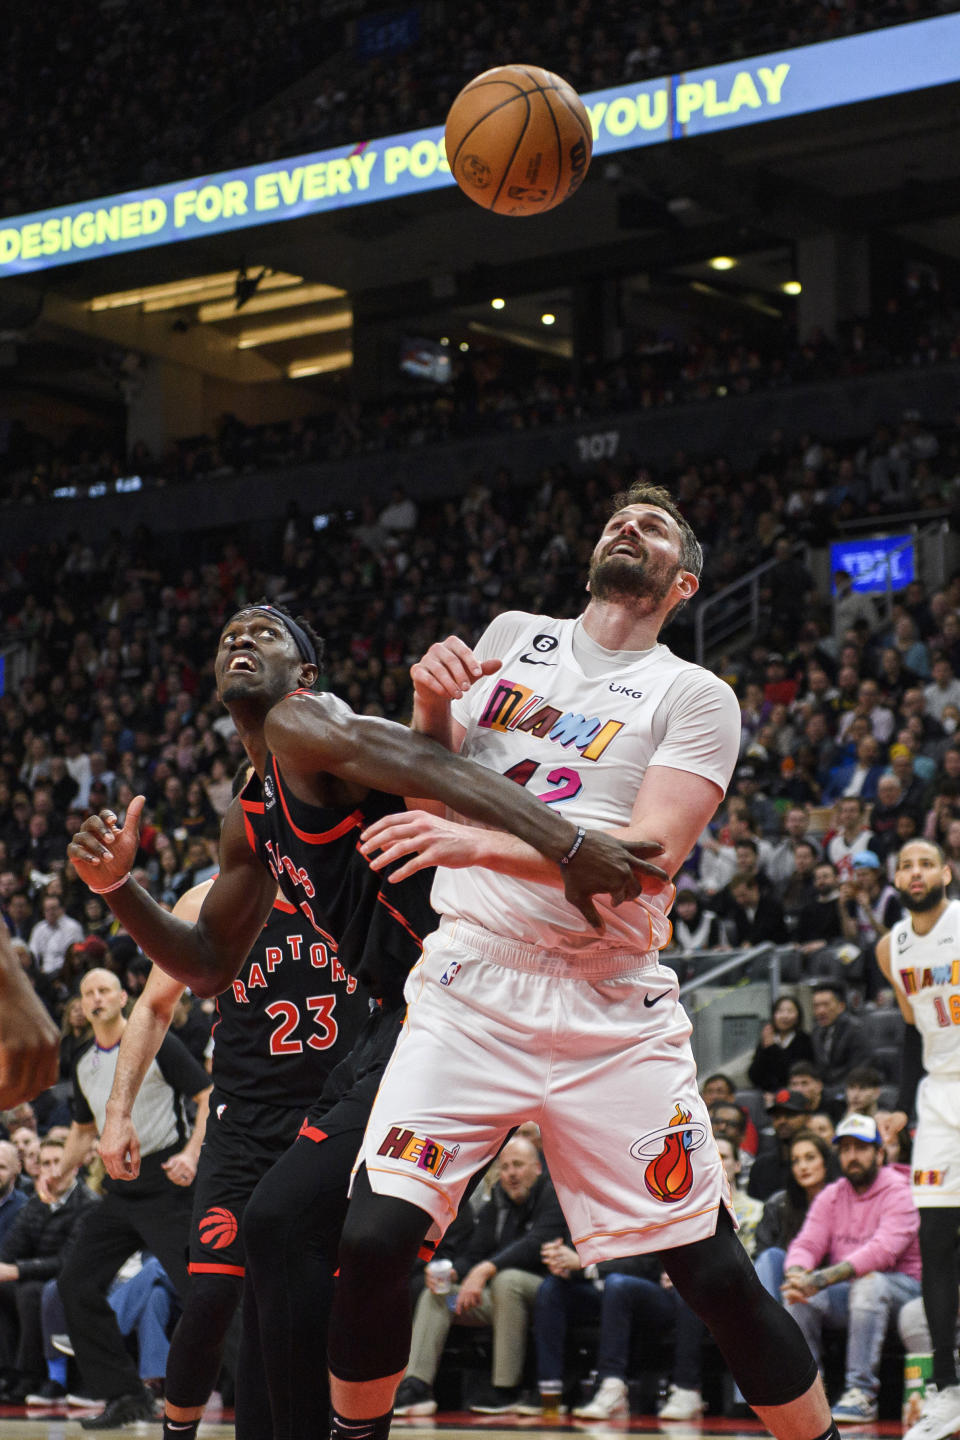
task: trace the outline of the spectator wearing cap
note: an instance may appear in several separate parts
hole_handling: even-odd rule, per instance
[[[865,949],[871,950],[902,916],[903,910],[897,891],[888,881],[879,857],[871,848],[857,852],[852,858],[851,878],[840,887],[845,938]]]
[[[823,1077],[828,1098],[844,1084],[847,1075],[854,1066],[869,1061],[869,1046],[861,1022],[847,1011],[846,989],[839,981],[822,980],[815,983],[812,990],[812,1002],[814,1021],[812,1036],[814,1059]]]
[[[832,1411],[836,1423],[868,1423],[876,1420],[880,1354],[889,1322],[895,1319],[902,1305],[920,1294],[919,1214],[913,1202],[908,1176],[897,1167],[882,1167],[882,1141],[874,1118],[854,1113],[840,1123],[834,1137],[840,1161],[841,1178],[826,1186],[812,1202],[801,1230],[787,1251],[783,1300],[801,1328],[816,1360],[820,1363],[822,1327],[847,1330],[845,1389]]]
[[[759,1155],[751,1168],[747,1193],[757,1200],[765,1201],[776,1191],[785,1188],[790,1174],[790,1145],[793,1137],[805,1127],[810,1111],[806,1097],[798,1091],[784,1088],[775,1092],[767,1108],[776,1139],[776,1147]]]
[[[60,899],[55,895],[46,895],[43,900],[43,919],[34,926],[29,937],[30,948],[42,974],[52,976],[62,969],[68,946],[84,939],[83,927],[65,912]]]

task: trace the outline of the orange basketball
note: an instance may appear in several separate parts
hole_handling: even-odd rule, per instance
[[[575,192],[586,174],[592,154],[592,129],[585,106],[573,88],[558,75],[532,65],[507,65],[488,70],[469,83],[454,100],[445,123],[445,149],[451,172],[461,189],[481,207],[503,215],[528,216],[551,210]]]

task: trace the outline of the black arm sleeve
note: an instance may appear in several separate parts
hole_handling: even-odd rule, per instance
[[[922,1059],[922,1043],[918,1029],[913,1025],[907,1024],[901,1053],[899,1087],[896,1103],[896,1109],[901,1110],[911,1118],[914,1114],[916,1092],[918,1085],[924,1074]]]
[[[192,1097],[209,1088],[212,1084],[211,1077],[176,1036],[167,1032],[155,1057],[162,1076],[176,1093]]]

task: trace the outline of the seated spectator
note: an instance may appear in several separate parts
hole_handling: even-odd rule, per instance
[[[888,858],[896,850],[896,821],[903,808],[902,787],[895,774],[888,770],[882,774],[877,784],[876,798],[871,810],[870,826],[873,833],[870,849],[876,853],[884,865]]]
[[[831,1144],[835,1133],[835,1123],[833,1117],[825,1110],[813,1111],[809,1118],[807,1128],[814,1134],[824,1140],[826,1144]]]
[[[10,1138],[17,1149],[20,1161],[20,1173],[17,1183],[18,1187],[30,1198],[35,1192],[40,1173],[40,1139],[35,1128],[29,1125],[21,1124],[10,1130]]]
[[[848,1012],[846,990],[840,982],[830,980],[816,982],[812,991],[814,1026],[812,1033],[814,1059],[822,1075],[828,1097],[842,1086],[849,1071],[855,1066],[868,1060],[869,1048],[862,1022]]]
[[[436,1413],[433,1384],[451,1324],[491,1326],[493,1333],[492,1383],[488,1392],[470,1407],[481,1413],[499,1414],[516,1413],[528,1325],[539,1287],[548,1271],[541,1254],[544,1244],[561,1238],[570,1241],[551,1180],[543,1174],[539,1151],[530,1140],[514,1136],[500,1154],[500,1176],[462,1252],[453,1258],[452,1290],[438,1293],[430,1274],[415,1308],[410,1358],[393,1407],[396,1415],[426,1415]]]
[[[787,1249],[801,1229],[811,1202],[838,1172],[836,1153],[829,1142],[805,1127],[792,1137],[789,1147],[789,1172],[785,1187],[774,1192],[764,1203],[762,1216],[756,1234],[755,1269],[767,1292],[779,1299]]]
[[[63,1141],[46,1140],[40,1147],[40,1185],[37,1192],[24,1206],[0,1244],[0,1368],[7,1381],[2,1396],[5,1403],[22,1403],[28,1393],[37,1391],[46,1378],[41,1319],[41,1296],[45,1283],[58,1274],[72,1236],[96,1198],[78,1181],[76,1168],[60,1171],[64,1150]]]
[[[836,868],[830,861],[820,860],[814,868],[813,883],[815,898],[800,909],[793,938],[803,954],[813,955],[835,941],[842,940],[844,932],[839,889]]]
[[[82,1001],[79,995],[73,995],[68,999],[64,1008],[61,1029],[60,1056],[60,1079],[69,1082],[73,1072],[73,1068],[81,1050],[87,1046],[92,1038],[92,1033],[83,1011]]]
[[[857,692],[857,702],[854,708],[846,713],[841,719],[839,727],[839,738],[843,740],[857,716],[864,716],[868,721],[871,734],[881,747],[889,744],[896,725],[894,713],[886,706],[882,704],[879,685],[874,678],[866,678],[860,681]]]
[[[855,795],[871,802],[876,797],[879,781],[884,772],[884,754],[879,743],[873,735],[867,735],[857,743],[854,759],[839,764],[831,769],[822,797],[825,803]]]
[[[835,1137],[842,1175],[813,1200],[799,1234],[789,1247],[785,1263],[784,1302],[799,1325],[819,1365],[823,1325],[847,1330],[845,1389],[832,1411],[836,1423],[868,1423],[877,1419],[878,1369],[880,1354],[890,1318],[895,1318],[904,1303],[920,1294],[919,1214],[912,1201],[909,1178],[896,1167],[880,1167],[882,1141],[874,1119],[851,1114],[838,1127]]]
[[[27,1202],[28,1197],[17,1185],[21,1167],[19,1153],[16,1146],[9,1140],[0,1140],[0,1249],[4,1237],[21,1209]]]
[[[759,1135],[753,1119],[744,1107],[739,1105],[736,1099],[736,1088],[731,1077],[722,1072],[716,1072],[705,1079],[700,1088],[700,1092],[705,1104],[710,1112],[717,1106],[734,1106],[743,1117],[744,1124],[742,1130],[738,1129],[735,1136],[741,1151],[744,1156],[747,1171],[759,1148]],[[714,1133],[718,1133],[714,1126]]]
[[[747,1187],[748,1194],[756,1200],[765,1201],[778,1190],[785,1188],[790,1175],[790,1147],[794,1136],[804,1129],[810,1112],[805,1098],[799,1091],[783,1089],[776,1092],[767,1108],[777,1142],[773,1149],[760,1154],[752,1167]]]
[[[840,896],[844,911],[846,938],[871,953],[876,944],[902,916],[902,906],[895,887],[887,882],[885,871],[877,854],[872,849],[859,852],[852,857],[852,878],[841,887]]]
[[[764,868],[768,879],[782,892],[782,887],[787,885],[795,872],[796,856],[796,847],[802,843],[813,845],[809,833],[809,811],[807,805],[791,805],[784,814],[781,837],[771,844]]]
[[[583,1268],[575,1250],[557,1239],[544,1245],[541,1255],[549,1273],[538,1290],[534,1310],[534,1334],[536,1345],[538,1381],[542,1392],[563,1383],[567,1330],[571,1323],[601,1322],[595,1368],[599,1382],[591,1401],[573,1411],[578,1418],[605,1419],[629,1416],[627,1377],[633,1325],[639,1327],[646,1347],[654,1348],[661,1340],[665,1329],[673,1326],[674,1300],[660,1284],[661,1266],[655,1254],[627,1257]]]
[[[728,1139],[733,1142],[739,1153],[741,1164],[740,1179],[746,1182],[754,1162],[754,1154],[745,1148],[748,1126],[756,1133],[756,1128],[743,1109],[733,1101],[721,1100],[710,1104],[708,1108],[712,1132],[716,1139]]]
[[[50,977],[58,973],[62,968],[68,947],[71,943],[82,941],[84,937],[83,929],[79,922],[66,914],[61,901],[56,895],[46,894],[43,901],[43,919],[32,929],[29,940],[30,948],[43,975]]]
[[[953,667],[948,656],[942,652],[936,652],[933,657],[931,665],[931,682],[924,687],[927,713],[937,721],[942,722],[944,711],[947,706],[960,707],[960,680],[955,675]]]
[[[725,947],[727,942],[723,922],[713,910],[706,907],[699,891],[691,887],[678,890],[671,913],[672,935],[669,949],[686,954],[700,950]]]
[[[810,1037],[804,1029],[799,1004],[792,995],[780,995],[774,1004],[770,1019],[762,1028],[748,1071],[750,1084],[766,1093],[768,1105],[773,1093],[788,1087],[791,1066],[797,1061],[812,1059],[813,1051]]]
[[[845,1103],[845,1116],[851,1114],[861,1114],[875,1119],[879,1108],[879,1100],[884,1078],[874,1066],[866,1064],[854,1067],[847,1075],[844,1087]]]
[[[806,1100],[809,1111],[813,1114],[828,1108],[824,1098],[824,1081],[819,1069],[812,1060],[796,1061],[791,1065],[788,1080],[788,1088],[799,1092]],[[837,1102],[837,1119],[843,1112],[843,1107]]]
[[[775,891],[783,909],[789,936],[795,935],[801,911],[816,899],[814,876],[819,857],[819,846],[808,838],[793,843],[793,865],[789,878],[777,886]]]
[[[725,919],[731,944],[735,947],[758,945],[767,942],[782,944],[788,939],[782,907],[772,892],[761,893],[759,881],[755,875],[737,874],[729,886],[731,901]]]
[[[868,849],[873,833],[865,824],[863,804],[857,796],[846,796],[838,800],[835,810],[835,828],[827,834],[824,847],[826,857],[835,867],[840,878],[847,878],[852,867],[852,858],[855,853]]]

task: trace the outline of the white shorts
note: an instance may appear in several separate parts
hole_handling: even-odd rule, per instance
[[[916,1106],[917,1124],[912,1157],[912,1194],[917,1208],[940,1207],[960,1207],[960,1079],[928,1075],[923,1078],[918,1089]]]
[[[581,960],[501,938],[465,922],[448,920],[426,941],[423,958],[408,978],[406,1021],[375,1101],[360,1154],[373,1191],[406,1199],[429,1212],[441,1234],[457,1213],[466,1183],[494,1157],[509,1130],[527,1119],[539,1123],[545,1157],[578,1252],[585,1263],[682,1245],[713,1235],[721,1200],[737,1224],[706,1109],[698,1092],[688,1018],[677,1000],[677,977],[652,954],[616,953]]]

